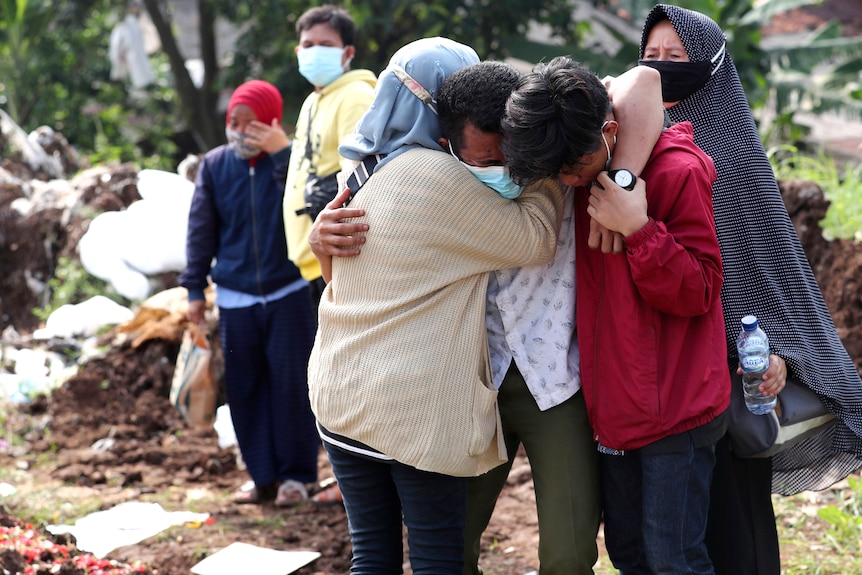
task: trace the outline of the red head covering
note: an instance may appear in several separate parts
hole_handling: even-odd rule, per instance
[[[283,114],[283,99],[277,88],[268,82],[261,80],[251,80],[240,85],[232,94],[228,107],[226,117],[226,124],[229,124],[231,111],[238,104],[248,105],[255,113],[258,120],[267,124],[271,124],[273,119],[281,121]]]

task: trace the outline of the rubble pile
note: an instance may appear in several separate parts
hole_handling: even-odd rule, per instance
[[[136,185],[137,169],[131,165],[87,167],[81,165],[75,152],[60,134],[37,130],[32,137],[21,136],[20,129],[0,110],[0,332],[10,326],[20,333],[29,333],[38,327],[39,320],[31,310],[47,306],[50,299],[49,283],[61,258],[78,259],[77,246],[93,217],[101,212],[123,210],[140,198]]]

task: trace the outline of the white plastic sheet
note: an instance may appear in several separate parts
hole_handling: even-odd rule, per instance
[[[76,537],[78,549],[89,552],[101,559],[113,550],[123,546],[135,544],[173,526],[204,521],[209,517],[209,513],[196,513],[183,511],[167,512],[157,503],[136,502],[132,501],[120,504],[108,510],[96,512],[77,520],[74,525],[48,525],[47,530],[53,534],[70,533]]]

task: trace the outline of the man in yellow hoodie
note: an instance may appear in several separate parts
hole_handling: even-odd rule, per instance
[[[374,73],[368,70],[349,70],[354,54],[355,22],[344,9],[329,4],[307,10],[298,20],[296,27],[299,43],[296,49],[300,74],[314,86],[314,90],[305,100],[299,114],[287,176],[283,208],[289,257],[311,284],[312,298],[316,304],[325,285],[321,278],[320,267],[308,243],[308,236],[316,213],[337,193],[336,173],[342,169],[341,162],[346,162],[344,168],[352,169],[352,163],[341,158],[337,149],[342,137],[351,133],[373,99],[376,80]]]

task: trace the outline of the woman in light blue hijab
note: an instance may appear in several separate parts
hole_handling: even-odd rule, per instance
[[[424,38],[400,48],[380,75],[372,106],[339,149],[341,154],[358,162],[360,168],[349,178],[353,207],[365,215],[350,220],[367,225],[368,242],[359,258],[320,258],[324,278],[329,282],[320,300],[318,332],[309,365],[309,395],[320,435],[344,498],[353,546],[352,575],[401,575],[403,562],[402,533],[407,526],[410,564],[415,575],[461,575],[468,477],[479,475],[508,460],[491,373],[484,313],[489,271],[545,263],[554,256],[564,199],[558,186],[530,188],[515,200],[507,200],[481,182],[437,143],[442,135],[435,112],[435,98],[444,80],[456,70],[480,60],[471,48],[444,38]]]
[[[443,37],[423,38],[404,46],[393,55],[387,67],[379,76],[372,105],[368,112],[362,117],[354,133],[343,140],[338,152],[344,157],[359,161],[369,156],[385,155],[376,167],[381,167],[399,155],[411,149],[422,147],[439,150],[438,141],[442,134],[436,114],[435,99],[439,89],[446,77],[456,70],[480,60],[472,48]]]

